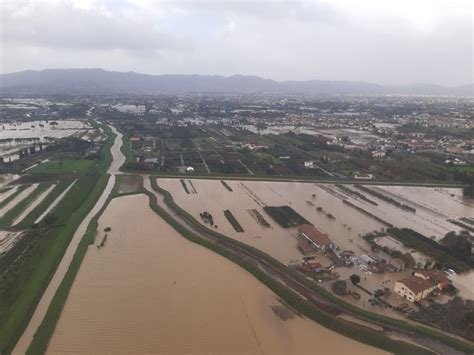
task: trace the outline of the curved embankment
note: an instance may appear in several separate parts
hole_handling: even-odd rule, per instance
[[[421,348],[389,338],[385,335],[365,331],[334,321],[334,317],[328,316],[327,312],[344,313],[352,314],[360,318],[381,326],[391,335],[396,335],[396,337],[428,347],[437,352],[454,354],[464,352],[470,353],[474,348],[468,341],[462,341],[456,338],[422,326],[413,325],[365,311],[349,305],[318,287],[297,273],[289,269],[266,254],[256,249],[235,241],[205,227],[174,203],[170,194],[159,187],[153,179],[153,189],[164,195],[164,204],[158,205],[156,196],[152,193],[155,201],[154,209],[160,214],[166,214],[166,220],[175,228],[180,230],[181,234],[186,235],[197,243],[202,244],[229,258],[245,268],[249,267],[248,262],[257,263],[258,267],[254,270],[249,270],[269,287],[273,286],[277,288],[277,294],[298,309],[306,302],[294,298],[294,293],[288,289],[281,290],[278,280],[285,280],[286,285],[300,294],[304,294],[315,307],[304,308],[303,313],[330,328],[366,343],[394,352],[412,353],[423,352]],[[198,236],[204,236],[207,240],[203,240]],[[149,189],[149,183],[144,185]],[[259,275],[263,270],[265,275]],[[277,275],[277,280],[272,279]],[[228,256],[229,252],[234,255]]]
[[[94,206],[83,220],[76,231],[49,284],[42,296],[26,328],[13,350],[12,354],[25,354],[32,340],[48,309],[48,307],[65,275],[72,260],[76,250],[81,240],[85,233],[90,222],[101,209],[106,202],[115,184],[115,175],[118,171],[117,165],[122,164],[125,160],[120,150],[120,145],[122,144],[121,135],[116,129],[112,127],[112,131],[115,135],[114,143],[111,149],[113,160],[107,172],[111,174],[106,186],[101,195]]]

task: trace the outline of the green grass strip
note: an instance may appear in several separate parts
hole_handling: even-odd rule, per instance
[[[107,135],[107,139],[101,148],[99,152],[99,161],[96,167],[97,172],[105,174],[107,171],[113,160],[113,157],[111,151],[111,147],[113,146],[116,135],[113,132],[109,126],[105,125],[100,125],[103,129],[104,133]]]
[[[59,196],[72,182],[71,180],[63,180],[56,184],[56,185],[51,191],[41,202],[38,206],[37,206],[15,227],[21,229],[27,228],[34,224],[34,223],[43,213]]]
[[[154,177],[150,177],[152,188],[164,196],[164,201],[172,210],[176,212],[197,228],[224,241],[235,245],[256,255],[263,260],[289,275],[302,284],[328,299],[346,311],[379,325],[384,326],[393,327],[417,334],[432,339],[437,340],[465,353],[474,353],[474,347],[471,343],[427,327],[388,317],[361,309],[342,300],[325,289],[307,279],[304,275],[281,263],[264,252],[258,249],[228,237],[220,233],[210,229],[203,225],[190,214],[175,203],[173,197],[168,191],[159,187]]]
[[[120,168],[121,171],[125,171],[132,164],[136,162],[136,160],[130,148],[129,135],[126,134],[121,132],[123,134],[122,137],[122,141],[121,152],[125,155],[126,159],[124,163]],[[130,173],[133,173],[133,170],[131,170]]]
[[[2,208],[9,204],[12,200],[13,200],[23,191],[30,186],[32,185],[30,184],[24,184],[26,185],[22,185],[18,186],[17,190],[5,199],[4,200],[0,202],[0,208]]]
[[[18,216],[20,216],[23,211],[40,196],[43,192],[47,190],[51,185],[50,183],[41,183],[27,196],[20,201],[3,215],[0,219],[0,228],[6,228],[10,226]]]
[[[12,189],[14,187],[10,186],[6,186],[8,187],[4,187],[0,189],[0,194],[3,193],[4,193]]]
[[[349,178],[344,179],[319,177],[317,176],[293,175],[279,176],[262,174],[246,175],[232,174],[214,173],[210,174],[196,172],[192,174],[192,179],[217,180],[258,181],[291,182],[313,183],[324,184],[340,184],[363,185],[399,186],[430,187],[453,188],[461,188],[468,185],[461,182],[446,182],[434,180],[405,180],[401,181],[383,180],[360,180]],[[156,177],[169,178],[190,178],[190,173],[167,172],[144,170],[138,170],[130,169],[122,165],[121,171],[132,174],[142,174],[151,175]]]

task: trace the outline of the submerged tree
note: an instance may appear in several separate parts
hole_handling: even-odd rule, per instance
[[[356,274],[352,274],[350,277],[350,281],[351,281],[353,285],[356,285],[360,283],[360,276]]]

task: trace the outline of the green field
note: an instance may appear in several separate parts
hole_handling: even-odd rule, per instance
[[[18,186],[17,190],[15,191],[10,195],[6,198],[1,201],[0,204],[0,208],[3,208],[16,198],[19,194],[30,186],[30,184],[26,184]]]
[[[40,203],[14,228],[24,229],[29,227],[35,222],[37,218],[41,216],[43,213],[56,199],[73,181],[68,179],[64,179],[57,184]]]
[[[61,160],[57,160],[45,162],[38,165],[29,170],[28,173],[33,174],[78,174],[85,173],[92,170],[96,163],[94,160],[78,159],[79,160],[67,159],[63,159]]]

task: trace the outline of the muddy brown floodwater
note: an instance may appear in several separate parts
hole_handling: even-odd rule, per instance
[[[233,191],[228,191],[219,180],[191,180],[197,192],[193,194],[187,194],[178,179],[166,179],[158,178],[158,184],[170,192],[177,203],[201,222],[200,213],[206,211],[210,212],[219,232],[264,251],[285,264],[293,260],[300,260],[302,255],[297,248],[296,228],[283,229],[263,209],[264,205],[274,206],[289,205],[319,229],[327,234],[343,249],[353,250],[359,255],[369,253],[368,247],[364,247],[360,241],[358,236],[384,227],[380,223],[357,212],[316,184],[291,182],[226,181]],[[223,213],[225,209],[229,209],[244,229],[244,233],[237,233],[226,219]],[[249,215],[248,209],[257,209],[273,228],[264,229]],[[325,213],[332,213],[337,219],[328,219]],[[324,212],[316,211],[319,206],[323,207]]]
[[[247,354],[276,353],[315,354],[373,354],[382,352],[333,332],[305,318],[289,314],[282,306],[276,296],[250,274],[221,256],[187,240],[180,235],[149,208],[146,195],[133,195],[114,199],[99,220],[99,232],[108,226],[112,228],[104,246],[98,249],[95,244],[89,248],[70,293],[49,346],[48,353],[153,353],[179,354],[186,353]],[[96,244],[102,241],[104,232],[98,233]]]

